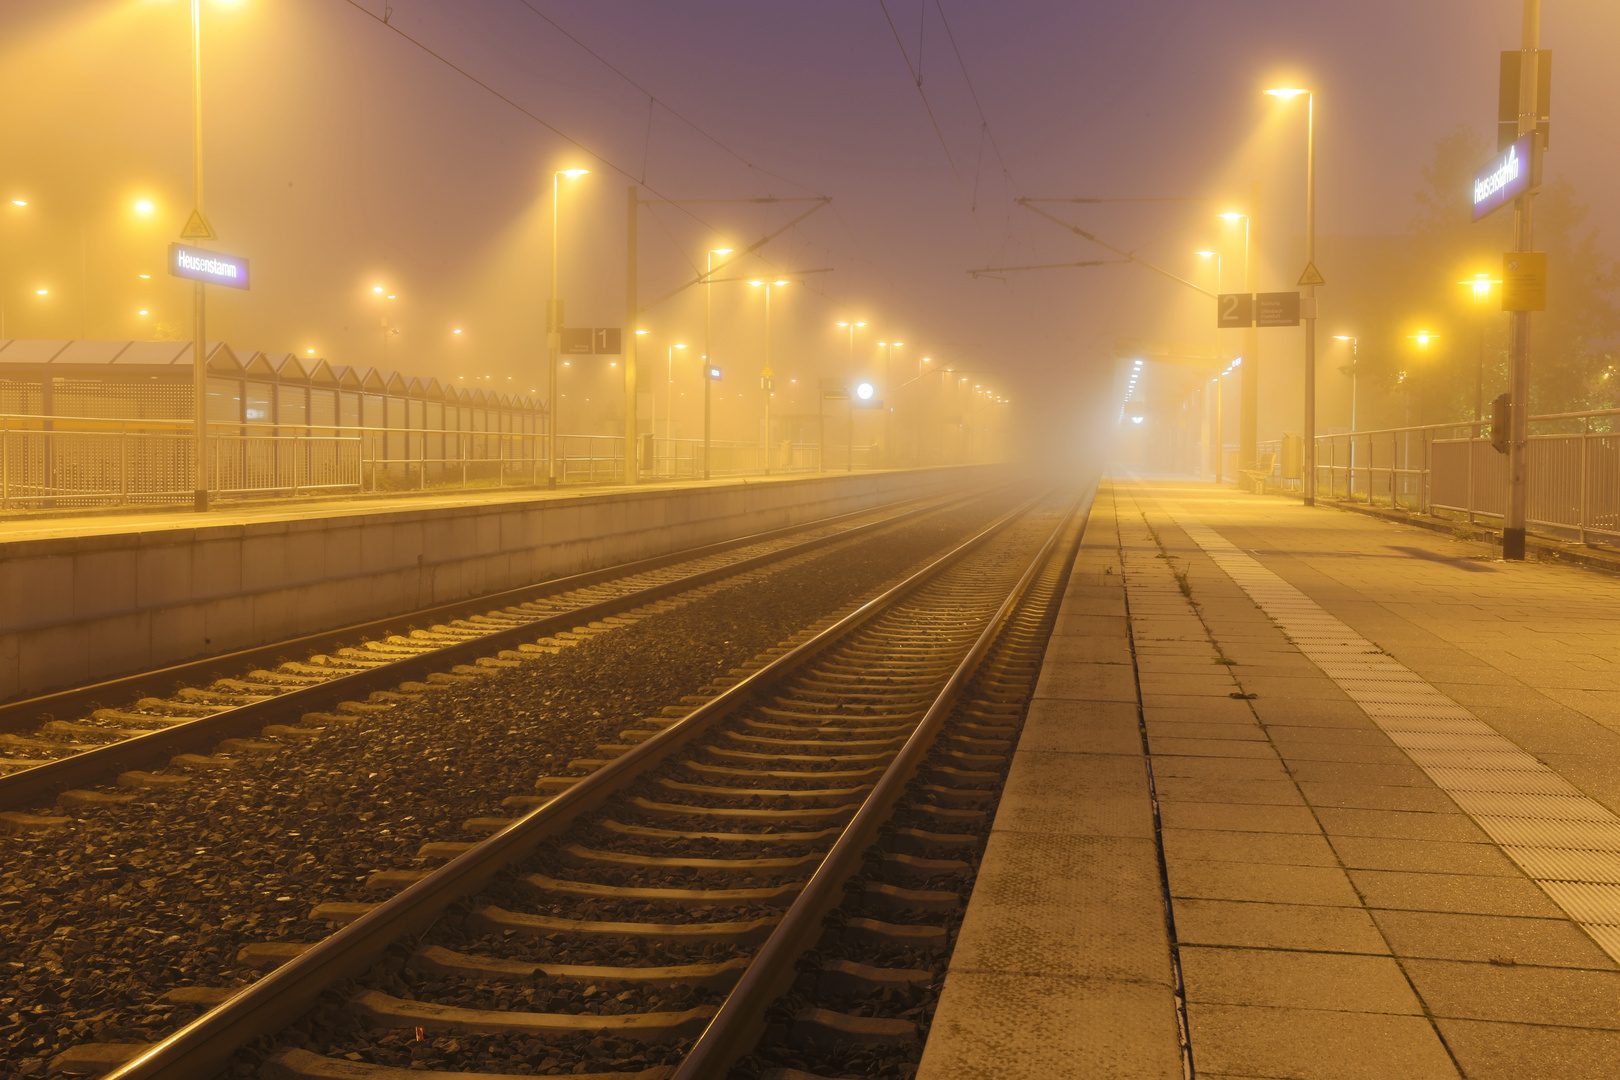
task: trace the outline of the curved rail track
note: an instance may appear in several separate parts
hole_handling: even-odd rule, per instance
[[[342,927],[320,942],[285,949],[280,966],[108,1076],[114,1080],[212,1076],[254,1039],[273,1035],[320,1003],[353,1029],[404,1032],[407,1045],[452,1032],[503,1043],[506,1063],[541,1073],[584,1071],[561,1047],[571,1039],[652,1047],[627,1059],[649,1079],[720,1078],[766,1034],[765,1064],[772,1041],[832,1046],[917,1041],[916,1020],[840,1011],[839,1003],[914,988],[935,976],[903,961],[944,948],[1010,754],[1066,567],[1084,522],[1080,507],[1045,509],[1040,499],[1008,514],[855,611],[812,628],[690,703],[625,733],[610,759],[574,762],[575,775],[542,778],[538,792],[506,799],[524,815],[480,823],[495,835],[474,844],[429,844],[421,855],[448,860],[436,870],[380,872],[372,883],[400,891],[377,905],[331,905],[321,915]],[[266,1059],[259,1075],[284,1078],[388,1077],[392,1070],[359,1064],[367,1054],[325,1055],[298,1048],[296,1041]],[[813,976],[796,966],[819,943]],[[359,978],[335,1006],[328,990]]]
[[[345,722],[439,683],[462,681],[484,667],[516,665],[521,651],[557,651],[609,625],[604,621],[833,544],[858,540],[880,530],[965,501],[961,496],[904,507],[860,511],[379,621],[0,706],[0,813],[55,798],[67,806],[107,804],[120,797],[79,788],[117,775],[125,788],[158,788],[177,781],[145,770],[174,762],[199,769],[219,764],[220,755],[197,753],[217,746],[227,757],[310,736],[310,728],[286,723],[300,715],[313,724]],[[19,830],[50,823],[33,815],[5,813],[0,826]]]

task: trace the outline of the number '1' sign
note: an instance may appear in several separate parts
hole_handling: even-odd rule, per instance
[[[1254,299],[1252,294],[1220,294],[1217,298],[1217,328],[1246,328],[1254,325]]]

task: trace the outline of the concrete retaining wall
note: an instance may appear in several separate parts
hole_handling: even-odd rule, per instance
[[[593,569],[962,486],[980,473],[972,468],[941,469],[745,482],[554,498],[526,498],[450,509],[397,506],[371,513],[0,543],[0,700],[10,700],[385,617]]]

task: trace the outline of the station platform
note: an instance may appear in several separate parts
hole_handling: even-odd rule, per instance
[[[1133,1078],[1591,1078],[1620,1076],[1620,577],[1574,566],[1500,562],[1491,547],[1353,513],[1189,483],[1115,478],[1099,491],[936,1013],[918,1080],[993,1076]]]
[[[430,510],[462,511],[487,507],[602,498],[633,494],[800,481],[819,474],[793,473],[759,476],[649,481],[637,484],[571,484],[552,489],[530,485],[460,489],[435,489],[324,496],[320,495],[224,501],[199,514],[188,507],[165,507],[0,514],[0,543],[93,536],[143,534],[208,527],[237,526]]]
[[[1001,474],[1002,466],[967,465],[898,470],[735,478],[622,486],[514,488],[236,504],[201,513],[182,510],[0,521],[0,703],[418,612],[562,577],[916,499],[974,490]]]

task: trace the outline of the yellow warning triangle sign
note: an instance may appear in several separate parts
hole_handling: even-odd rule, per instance
[[[188,219],[180,235],[182,239],[217,239],[217,236],[207,219],[199,209],[194,209]]]
[[[1297,283],[1300,286],[1320,286],[1325,285],[1326,281],[1312,262],[1308,262]]]

